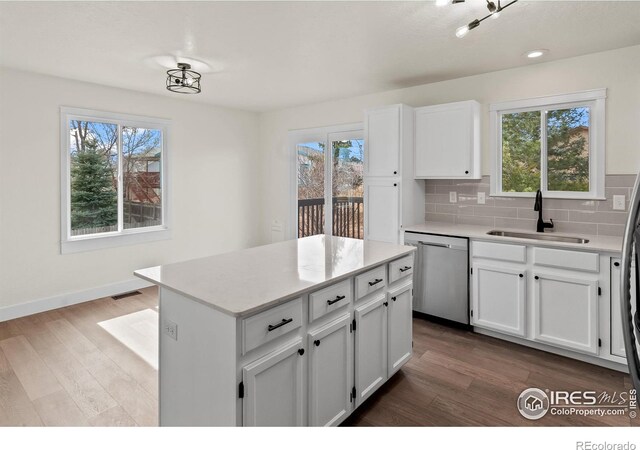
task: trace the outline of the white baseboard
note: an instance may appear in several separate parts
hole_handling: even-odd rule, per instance
[[[151,286],[153,284],[139,278],[133,279],[86,290],[39,299],[20,304],[3,307],[0,308],[0,322],[43,312],[88,301],[132,291]]]

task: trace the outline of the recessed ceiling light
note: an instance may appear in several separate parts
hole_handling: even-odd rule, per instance
[[[541,57],[542,56],[549,51],[545,49],[536,49],[538,50],[533,50],[526,53],[526,55],[527,57],[532,59]]]

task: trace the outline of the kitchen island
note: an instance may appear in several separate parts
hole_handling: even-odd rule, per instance
[[[320,235],[214,256],[139,270],[136,275],[159,286],[160,310],[159,394],[161,426],[187,425],[226,426],[305,426],[338,425],[410,359],[412,349],[411,324],[414,247]]]

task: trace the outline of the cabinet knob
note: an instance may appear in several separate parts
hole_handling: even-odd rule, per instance
[[[522,278],[525,276],[521,273],[520,275],[519,273],[519,277]]]
[[[539,280],[539,276],[536,275],[534,278],[536,279],[534,280]]]
[[[398,297],[393,296],[395,297],[391,297],[391,299],[395,302],[397,298]]]
[[[397,185],[397,183],[394,183],[393,186],[396,187]]]
[[[320,344],[320,340],[314,340],[314,344],[317,348]]]
[[[305,351],[303,348],[301,348],[298,350],[298,354],[301,356],[304,355]]]
[[[386,307],[388,307],[388,302],[384,302],[383,305]]]
[[[469,174],[469,171],[467,170],[466,169],[465,174]]]
[[[614,266],[617,267],[621,266],[620,265],[620,263],[618,262],[614,262]]]
[[[396,175],[397,173],[397,171],[394,171],[393,174]]]

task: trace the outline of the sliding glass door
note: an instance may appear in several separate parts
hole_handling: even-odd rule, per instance
[[[364,235],[363,170],[363,150],[364,142],[362,129],[344,131],[322,130],[314,130],[314,139],[294,139],[296,172],[296,237],[304,237],[319,234],[325,234],[362,239]]]

